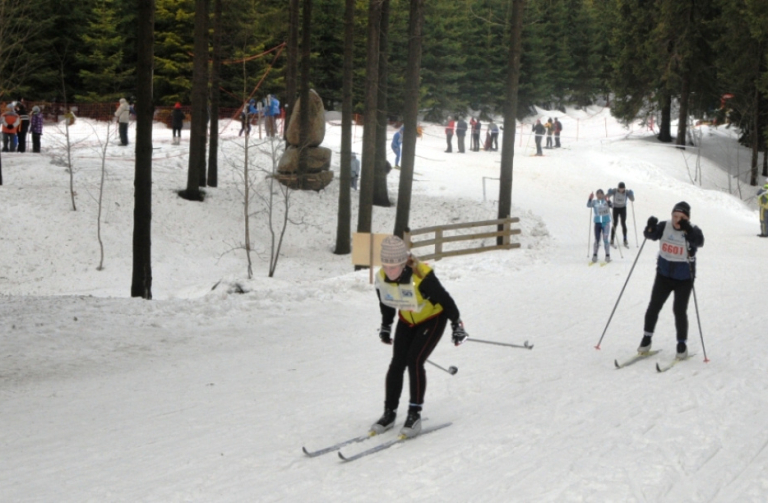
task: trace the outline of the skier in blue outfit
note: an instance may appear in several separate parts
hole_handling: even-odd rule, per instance
[[[400,167],[400,162],[402,141],[403,126],[394,134],[391,144],[391,150],[395,153],[396,157],[395,163],[395,167],[398,168]]]
[[[690,206],[682,200],[673,207],[671,220],[660,222],[653,215],[648,219],[647,226],[643,233],[645,238],[660,242],[660,249],[657,261],[656,275],[649,304],[645,314],[644,334],[637,352],[642,354],[650,351],[655,327],[660,311],[671,293],[675,293],[673,308],[677,338],[676,359],[687,359],[687,336],[688,326],[687,309],[696,273],[695,257],[697,249],[704,245],[704,237],[702,231],[690,223]]]
[[[594,215],[593,219],[595,239],[592,262],[597,262],[600,243],[601,233],[605,251],[605,262],[611,262],[610,254],[609,237],[611,225],[611,211],[612,203],[606,199],[602,189],[596,190],[597,199],[595,199],[595,193],[591,193],[587,203],[587,207],[592,208]]]
[[[621,223],[623,235],[623,243],[625,247],[629,247],[627,236],[627,227],[626,223],[627,213],[627,200],[634,201],[634,194],[632,190],[627,190],[624,182],[620,182],[617,188],[612,188],[607,191],[606,198],[613,198],[613,219],[614,225],[611,230],[611,235],[610,242],[613,247],[616,233],[619,223]]]

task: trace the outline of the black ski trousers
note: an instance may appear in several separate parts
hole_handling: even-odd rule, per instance
[[[626,222],[627,214],[626,207],[613,207],[613,221],[614,225],[612,229],[611,236],[611,243],[613,243],[615,237],[616,231],[620,222],[621,223],[624,241],[628,240],[627,239],[627,227]]]
[[[385,407],[393,410],[397,410],[402,391],[405,368],[409,371],[410,394],[410,406],[420,408],[423,403],[427,382],[424,364],[440,340],[447,324],[447,317],[444,312],[435,317],[413,326],[399,320],[397,324],[393,345],[393,355],[386,378],[386,394]]]
[[[657,273],[653,287],[650,301],[645,315],[644,332],[653,334],[661,309],[672,292],[674,292],[673,310],[678,341],[687,341],[688,326],[687,309],[693,286],[693,280],[676,280],[661,275]]]

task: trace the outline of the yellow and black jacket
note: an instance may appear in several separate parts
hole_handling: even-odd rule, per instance
[[[433,318],[443,313],[452,322],[458,321],[460,317],[458,309],[453,299],[443,287],[435,275],[433,270],[426,264],[410,260],[397,281],[390,281],[382,269],[376,274],[376,289],[379,299],[383,325],[392,325],[395,315],[398,310],[400,320],[412,326]]]

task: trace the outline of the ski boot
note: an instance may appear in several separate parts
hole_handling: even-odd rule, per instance
[[[684,341],[678,341],[676,351],[676,359],[681,360],[687,359],[688,355],[686,341],[682,340]]]
[[[652,335],[645,334],[642,339],[639,347],[638,348],[638,354],[644,354],[651,352],[652,340]]]
[[[400,432],[401,436],[408,438],[412,438],[420,434],[421,430],[421,424],[420,409],[409,409],[408,415],[406,420]]]
[[[372,434],[380,434],[385,432],[393,427],[396,419],[396,411],[392,409],[386,408],[385,409],[384,413],[378,421],[372,425],[370,430]]]

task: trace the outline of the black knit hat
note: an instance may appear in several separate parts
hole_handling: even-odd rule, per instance
[[[620,182],[619,181],[618,188],[622,189],[620,188],[625,188],[625,184],[624,182]]]
[[[690,205],[684,201],[681,201],[675,205],[672,211],[673,213],[676,212],[680,212],[684,214],[689,218],[690,218]]]

